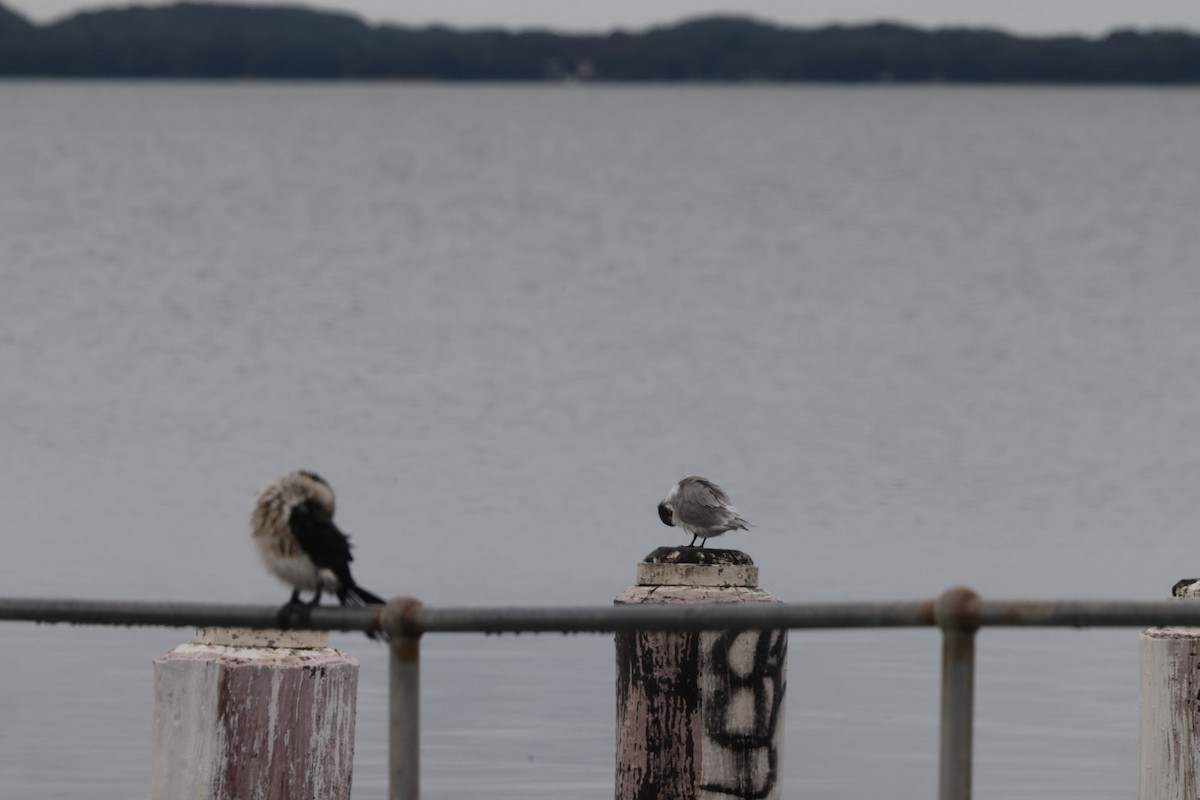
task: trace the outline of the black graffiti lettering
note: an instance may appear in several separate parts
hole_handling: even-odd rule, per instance
[[[779,753],[776,738],[786,687],[785,671],[787,640],[786,631],[725,632],[716,636],[709,652],[710,669],[717,680],[717,687],[705,701],[704,733],[709,743],[721,749],[734,766],[720,781],[702,784],[702,789],[749,800],[761,800],[771,795],[776,786]],[[740,637],[755,637],[750,663],[735,663],[732,655]],[[751,719],[745,720],[744,708],[748,705],[753,709]]]

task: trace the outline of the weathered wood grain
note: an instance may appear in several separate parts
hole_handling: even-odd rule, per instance
[[[358,663],[353,658],[325,645],[326,633],[229,631],[205,630],[191,643],[178,647],[154,661],[155,710],[153,723],[154,745],[150,800],[174,800],[185,797],[194,800],[349,800],[351,783]]]

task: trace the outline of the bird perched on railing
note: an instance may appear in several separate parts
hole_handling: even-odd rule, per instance
[[[698,537],[702,548],[706,539],[734,529],[749,530],[749,524],[731,504],[728,495],[717,484],[698,476],[689,476],[682,479],[671,488],[665,498],[658,506],[658,515],[665,525],[680,527],[694,536],[688,547],[694,547]]]
[[[1196,598],[1200,598],[1200,579],[1193,578],[1179,580],[1172,588],[1172,595],[1176,597]]]
[[[280,626],[285,628],[295,610],[307,615],[318,605],[323,592],[333,592],[344,607],[361,607],[386,603],[383,599],[356,584],[350,570],[351,555],[349,539],[334,523],[335,497],[332,489],[326,481],[312,472],[296,471],[283,476],[262,489],[258,495],[250,521],[251,535],[264,564],[270,572],[293,589],[291,598],[279,611]],[[314,592],[312,599],[306,603],[300,600],[300,592]]]

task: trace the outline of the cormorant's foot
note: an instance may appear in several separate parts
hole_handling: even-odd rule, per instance
[[[300,601],[296,595],[281,607],[277,613],[276,618],[278,626],[281,630],[288,630],[308,622],[311,617],[311,605]]]
[[[299,606],[295,603],[289,602],[281,607],[277,613],[276,617],[277,625],[280,630],[289,630],[292,626],[293,615]]]

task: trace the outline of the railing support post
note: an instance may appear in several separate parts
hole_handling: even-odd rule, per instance
[[[978,628],[979,596],[966,587],[954,587],[943,593],[935,604],[935,618],[943,634],[940,728],[939,779],[939,800],[969,800],[971,796],[975,651],[975,633]]]
[[[420,667],[420,632],[412,631],[411,616],[420,606],[419,602],[410,598],[395,598],[388,603],[383,612],[380,628],[388,634],[390,649],[389,689],[389,800],[419,800],[420,737],[419,687]]]

